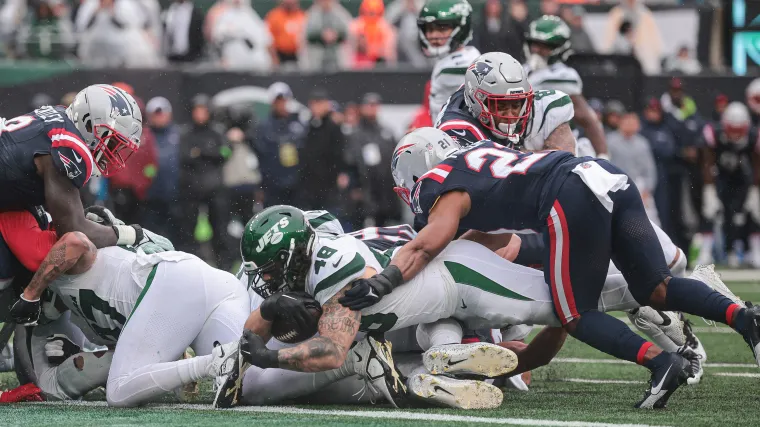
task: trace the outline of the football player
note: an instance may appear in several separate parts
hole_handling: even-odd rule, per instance
[[[528,229],[540,230],[547,249],[543,265],[546,284],[550,285],[554,310],[568,333],[593,347],[616,357],[643,365],[651,371],[651,386],[637,406],[641,408],[663,408],[672,393],[692,375],[689,363],[681,354],[666,352],[635,334],[622,322],[598,310],[598,299],[603,291],[611,257],[623,273],[633,297],[642,305],[691,313],[732,326],[749,344],[759,364],[760,356],[760,307],[744,308],[699,280],[672,276],[656,233],[647,218],[636,186],[624,173],[603,159],[575,158],[571,153],[560,151],[522,153],[488,141],[481,141],[453,154],[417,180],[409,196],[416,221],[425,226],[412,241],[402,247],[383,271],[371,277],[356,280],[340,301],[350,307],[364,307],[379,301],[396,288],[412,282],[450,248],[450,243],[457,234],[474,230],[484,233],[502,233]],[[529,89],[510,96],[499,110],[509,119],[498,121],[504,132],[522,128],[533,92]],[[512,78],[525,72],[515,61],[499,67],[499,74]]]
[[[705,183],[702,212],[704,217],[709,221],[703,234],[703,249],[700,253],[700,261],[712,261],[712,221],[723,211],[723,231],[725,238],[725,249],[729,254],[729,263],[737,267],[739,262],[736,246],[742,243],[743,237],[749,235],[749,264],[756,268],[760,268],[760,193],[758,187],[760,183],[760,136],[756,127],[752,125],[748,108],[740,102],[731,102],[723,113],[720,122],[714,125],[708,123],[703,130],[704,145],[703,152],[703,178]]]
[[[566,65],[565,62],[572,53],[570,37],[570,29],[564,21],[555,16],[544,15],[530,23],[526,38],[525,48],[527,61],[525,68],[528,74],[528,80],[534,90],[560,90],[569,96],[572,102],[574,111],[573,122],[580,126],[584,131],[593,148],[593,152],[587,152],[581,149],[582,145],[578,145],[579,155],[588,155],[608,159],[606,141],[602,126],[593,110],[591,109],[582,93],[582,81],[576,70]],[[541,150],[544,146],[525,146],[531,150]]]
[[[472,8],[467,0],[428,0],[419,13],[418,22],[420,44],[425,55],[429,57],[438,58],[432,73],[429,100],[429,109],[433,124],[446,101],[457,89],[462,86],[466,69],[480,54],[476,47],[466,45],[471,41],[473,33],[472,24]]]

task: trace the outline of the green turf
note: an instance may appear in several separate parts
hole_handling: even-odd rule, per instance
[[[647,373],[645,369],[631,364],[592,364],[557,362],[535,371],[530,392],[522,393],[506,390],[504,403],[498,410],[470,412],[439,409],[407,409],[403,411],[485,417],[499,419],[512,418],[590,422],[628,423],[692,427],[722,425],[728,422],[733,426],[760,426],[760,378],[731,378],[714,375],[721,372],[760,373],[757,368],[728,368],[708,367],[700,385],[684,387],[673,396],[666,411],[640,411],[632,408],[633,403],[639,399],[646,387]],[[467,422],[453,422],[359,418],[346,416],[261,413],[159,408],[146,408],[126,410],[97,407],[65,406],[43,406],[27,404],[0,406],[0,426],[48,426],[61,427],[142,425],[147,426],[260,426],[308,425],[313,426],[384,426],[395,427],[425,425],[448,426],[467,426]],[[708,330],[699,334],[709,354],[708,363],[753,363],[749,350],[738,336],[732,333],[715,333]],[[612,359],[570,338],[557,358]],[[739,283],[731,286],[742,298],[760,300],[760,284]],[[373,407],[363,406],[324,407],[302,406],[311,409],[379,411],[393,412],[386,404]],[[635,381],[639,384],[594,384],[566,382],[572,378]],[[11,374],[0,374],[0,387],[16,386],[15,380]],[[212,396],[205,387],[198,401],[207,404]],[[702,328],[708,327],[701,319],[694,319],[695,325]]]

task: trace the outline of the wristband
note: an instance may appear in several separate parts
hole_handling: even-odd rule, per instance
[[[279,350],[273,350],[267,349],[266,355],[262,365],[265,364],[268,366],[258,366],[261,368],[280,368],[279,359]]]
[[[136,240],[136,233],[135,229],[131,226],[123,225],[114,225],[112,227],[117,237],[116,246],[130,245],[134,245]]]
[[[392,289],[396,288],[404,283],[403,276],[400,270],[396,265],[390,265],[384,269],[380,274],[386,278],[387,278],[391,285]]]
[[[602,153],[597,155],[597,158],[602,159],[609,161],[610,159],[610,157],[608,153]]]

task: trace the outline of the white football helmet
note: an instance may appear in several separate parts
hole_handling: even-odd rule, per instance
[[[748,134],[751,123],[751,117],[748,109],[742,102],[731,102],[726,108],[721,117],[721,123],[723,131],[732,143],[743,146],[748,143]]]
[[[760,115],[760,78],[755,78],[757,79],[752,80],[747,87],[745,92],[747,104],[754,114]]]
[[[465,74],[464,99],[473,117],[477,119],[492,132],[495,137],[509,140],[513,143],[517,143],[526,130],[532,107],[534,94],[526,73],[522,65],[510,55],[500,52],[490,52],[480,56],[468,68]],[[519,101],[519,109],[513,106]]]
[[[142,114],[134,98],[123,90],[113,86],[104,84],[88,86],[77,94],[74,100],[66,110],[67,117],[72,121],[87,143],[99,172],[104,176],[111,176],[125,167],[127,158],[139,148],[142,130]]]
[[[411,205],[411,191],[418,179],[432,168],[462,147],[443,131],[432,127],[423,127],[415,130],[404,136],[396,146],[392,160],[392,175],[397,186],[393,189],[407,204]]]

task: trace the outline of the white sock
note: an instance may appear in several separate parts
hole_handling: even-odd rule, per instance
[[[433,347],[448,344],[460,344],[463,336],[462,328],[458,321],[448,318],[442,319],[432,323],[418,325],[416,332],[417,341],[424,352]]]
[[[346,377],[353,375],[353,370],[346,367],[328,371],[313,373],[299,372],[280,369],[263,369],[253,366],[246,372],[243,382],[243,394],[242,401],[248,405],[254,405],[275,404],[285,400],[293,399],[314,393],[331,384]]]

